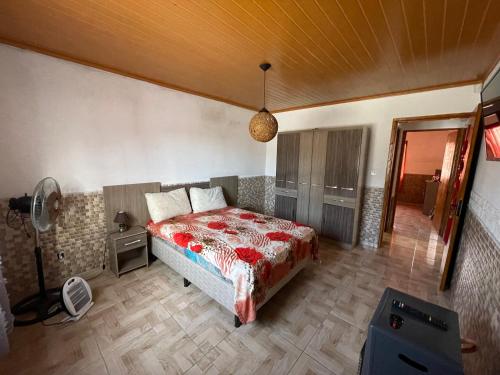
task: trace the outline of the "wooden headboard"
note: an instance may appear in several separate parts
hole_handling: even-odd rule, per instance
[[[139,225],[144,227],[150,218],[144,193],[167,192],[184,187],[189,195],[189,191],[190,187],[206,188],[218,186],[222,187],[227,204],[231,206],[236,206],[238,194],[238,176],[228,176],[211,178],[209,182],[201,182],[160,186],[160,182],[133,184],[108,186],[103,186],[106,221],[106,226],[109,234],[118,230],[118,225],[113,222],[116,212],[122,210],[128,213],[130,226]]]
[[[182,184],[169,185],[165,185],[161,187],[161,192],[166,192],[170,191],[184,187],[189,195],[190,188],[195,187],[204,189],[218,186],[222,187],[224,195],[226,201],[229,206],[237,206],[238,190],[238,176],[226,176],[224,177],[217,177],[211,178],[209,182],[198,182]]]
[[[228,176],[224,177],[215,177],[210,179],[210,187],[222,186],[223,191],[226,202],[229,206],[237,206],[238,196],[238,176]]]
[[[167,185],[163,185],[161,188],[162,193],[163,192],[168,192],[174,190],[179,189],[184,187],[185,188],[188,195],[189,197],[189,190],[191,187],[195,187],[205,189],[210,187],[210,185],[208,181],[205,182],[198,182],[182,184]]]
[[[115,232],[118,228],[118,224],[113,222],[116,212],[122,210],[128,213],[129,221],[129,225],[132,226],[136,225],[145,226],[150,218],[145,197],[145,193],[153,193],[160,192],[161,185],[160,182],[155,182],[151,183],[147,183],[107,186],[103,187],[106,221],[106,225],[108,233]]]

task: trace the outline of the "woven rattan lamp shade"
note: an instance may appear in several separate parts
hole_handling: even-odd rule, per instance
[[[276,136],[278,129],[278,123],[275,117],[270,113],[266,110],[262,110],[254,115],[250,122],[249,126],[249,130],[251,137],[260,142],[267,142],[271,140]]]
[[[271,64],[267,63],[263,63],[259,65],[260,69],[264,72],[264,83],[263,87],[264,101],[264,107],[255,115],[252,118],[249,125],[249,130],[251,137],[260,142],[267,142],[271,140],[276,136],[278,129],[278,123],[276,119],[265,107],[266,99],[265,101],[266,87],[265,85],[266,81],[266,71],[271,68]]]

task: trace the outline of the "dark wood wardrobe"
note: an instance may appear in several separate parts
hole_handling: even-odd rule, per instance
[[[359,218],[365,171],[365,164],[368,141],[368,127],[363,127],[347,128],[320,129],[278,133],[276,177],[275,216],[309,225],[315,228],[317,232],[338,242],[346,247],[354,247],[358,241]]]

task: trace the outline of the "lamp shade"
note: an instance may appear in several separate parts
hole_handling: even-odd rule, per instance
[[[128,216],[126,212],[124,211],[118,211],[114,219],[114,222],[120,224],[127,224],[128,218]]]
[[[267,142],[271,140],[276,136],[278,129],[278,123],[275,117],[264,108],[252,117],[249,126],[249,130],[251,137],[260,142]]]

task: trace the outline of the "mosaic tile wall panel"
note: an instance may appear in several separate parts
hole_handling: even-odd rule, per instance
[[[264,207],[265,177],[263,176],[255,176],[251,177],[240,177],[238,181],[238,207],[247,207],[257,212],[261,213],[264,211]]]
[[[55,226],[49,231],[40,235],[43,252],[45,278],[47,287],[60,286],[65,279],[72,275],[100,268],[105,257],[104,252],[105,227],[103,193],[82,193],[65,195],[63,203],[64,209]],[[7,288],[10,294],[11,303],[15,303],[20,298],[37,291],[36,268],[35,269],[33,229],[28,221],[26,226],[32,238],[27,236],[23,229],[13,229],[6,226],[5,218],[8,208],[8,200],[0,200],[0,213],[1,217],[0,226],[0,254],[4,268],[4,275],[8,281]],[[64,251],[64,261],[57,260],[58,251]]]
[[[265,176],[265,182],[264,205],[264,213],[267,215],[274,215],[275,203],[275,177],[273,176]]]
[[[471,193],[469,204],[470,209],[474,212],[479,219],[488,230],[490,235],[494,238],[500,243],[500,208],[496,207],[493,203],[488,200],[484,198],[474,190]]]
[[[478,342],[479,352],[463,355],[466,374],[500,374],[500,245],[488,232],[476,215],[472,212],[468,211],[451,287],[453,310],[457,311],[459,315],[461,333],[462,337],[470,337]]]
[[[377,247],[379,234],[380,224],[382,213],[384,192],[383,188],[366,187],[364,191],[361,211],[360,234],[359,242],[362,246],[373,247]]]

